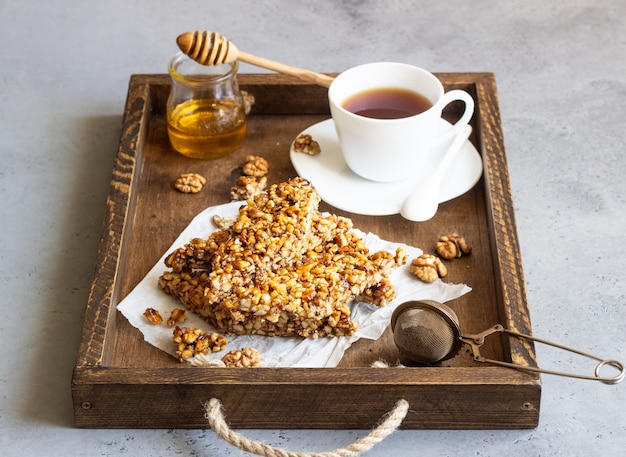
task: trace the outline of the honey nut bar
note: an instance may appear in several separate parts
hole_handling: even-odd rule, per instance
[[[364,241],[354,233],[350,219],[333,215],[323,216],[318,210],[320,198],[311,184],[302,178],[295,178],[270,187],[268,191],[250,198],[240,209],[238,216],[232,225],[215,232],[206,239],[196,238],[167,256],[165,263],[171,270],[164,272],[159,281],[159,286],[189,309],[207,320],[220,332],[228,334],[255,334],[273,336],[296,336],[309,337],[350,335],[357,329],[350,319],[349,302],[356,298],[382,307],[396,296],[389,278],[390,271],[406,262],[406,253],[400,247],[394,254],[384,251],[370,253]]]

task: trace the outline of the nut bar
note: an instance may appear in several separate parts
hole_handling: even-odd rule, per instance
[[[195,238],[182,248],[176,250],[167,257],[165,264],[175,272],[193,269],[202,269],[217,270],[222,260],[235,259],[242,260],[244,252],[255,255],[253,264],[259,262],[285,263],[309,249],[314,243],[311,226],[314,218],[322,217],[317,210],[320,198],[315,189],[303,178],[296,178],[287,182],[272,186],[267,191],[253,196],[241,207],[236,221],[229,228],[215,232],[206,240]],[[323,230],[328,224],[321,223],[319,230]],[[266,265],[259,265],[263,271]]]
[[[205,240],[195,239],[166,258],[166,265],[172,269],[160,277],[159,284],[162,289],[176,298],[187,308],[203,317],[219,331],[228,334],[255,334],[273,336],[295,336],[309,337],[350,335],[357,329],[350,319],[349,302],[356,298],[382,307],[396,296],[388,276],[394,268],[406,262],[406,253],[400,248],[394,254],[383,251],[370,253],[363,240],[351,231],[352,224],[349,219],[333,215],[323,216],[318,210],[319,196],[309,182],[301,178],[294,178],[248,200],[232,226],[215,232]]]

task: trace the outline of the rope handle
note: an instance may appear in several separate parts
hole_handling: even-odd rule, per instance
[[[250,440],[230,428],[226,422],[224,415],[221,400],[212,398],[204,404],[205,416],[212,430],[222,439],[241,450],[265,457],[355,457],[367,451],[398,429],[408,412],[410,403],[403,399],[399,400],[395,405],[383,418],[377,427],[366,436],[357,440],[346,447],[322,453],[308,453],[292,452],[284,449],[273,447],[261,442]]]

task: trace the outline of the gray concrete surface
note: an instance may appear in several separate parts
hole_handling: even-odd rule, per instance
[[[444,1],[372,0],[177,2],[158,0],[64,1],[0,0],[0,227],[0,350],[0,448],[5,456],[234,456],[249,455],[219,440],[210,430],[82,430],[73,428],[70,382],[92,273],[129,76],[134,73],[164,73],[179,32],[201,28],[217,30],[247,52],[319,71],[340,71],[354,65],[379,60],[397,60],[422,66],[433,71],[490,71],[496,74],[522,253],[535,334],[612,358],[625,360],[626,320],[625,240],[626,166],[624,133],[626,125],[626,3],[621,0]],[[626,384],[611,386],[544,375],[541,419],[537,429],[502,431],[398,431],[365,455],[372,456],[620,456],[626,448]],[[247,430],[246,436],[295,451],[321,452],[345,446],[367,431]],[[540,364],[568,370],[592,370],[584,361],[539,347]],[[255,72],[259,69],[243,66],[242,72]]]

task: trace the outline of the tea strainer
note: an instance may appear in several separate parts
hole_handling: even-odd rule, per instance
[[[426,365],[437,363],[455,356],[463,345],[468,346],[475,361],[489,363],[516,369],[583,379],[600,381],[606,384],[617,384],[625,378],[625,369],[623,364],[616,360],[608,360],[568,347],[504,328],[501,324],[497,324],[481,333],[462,335],[458,317],[450,307],[438,302],[426,301],[411,301],[401,304],[394,310],[391,320],[394,341],[400,352],[402,358],[417,364]],[[486,337],[495,333],[502,333],[548,345],[599,361],[592,376],[581,375],[541,369],[537,367],[524,366],[502,361],[486,358],[480,354],[480,348],[484,343]],[[617,375],[612,377],[600,376],[600,371],[606,364],[620,371]]]

